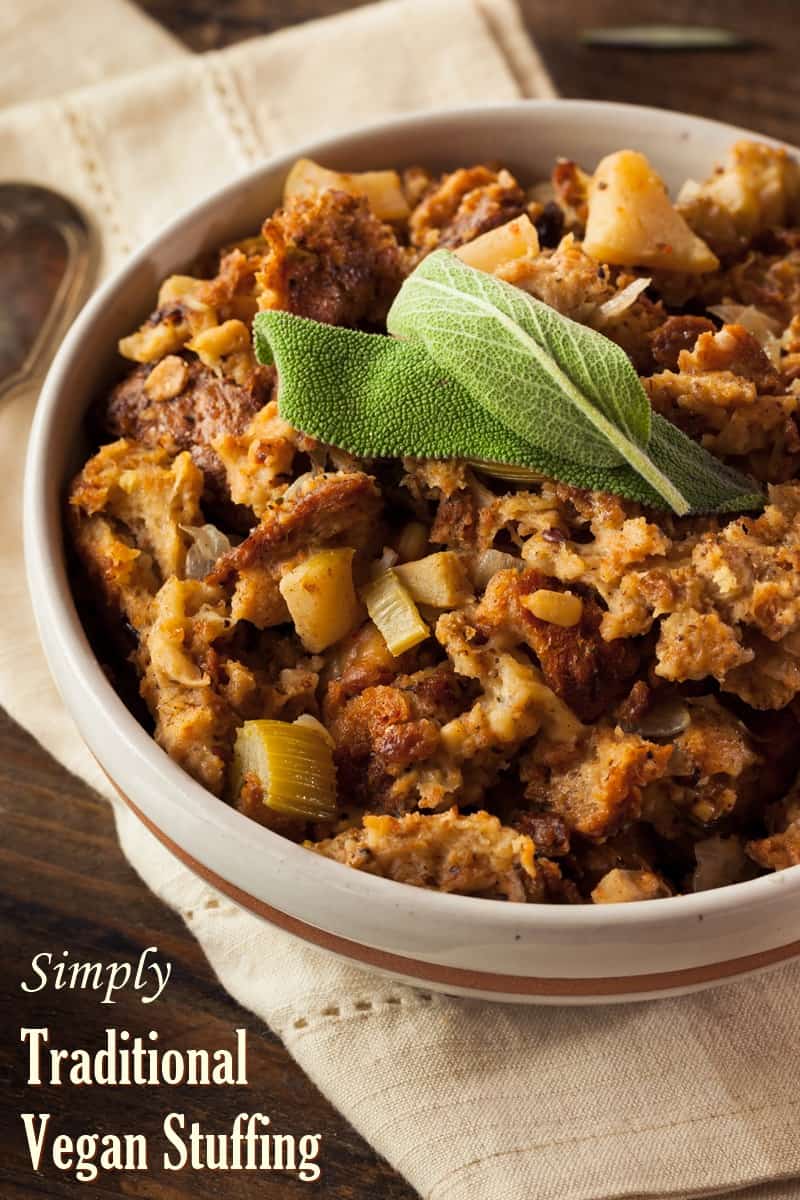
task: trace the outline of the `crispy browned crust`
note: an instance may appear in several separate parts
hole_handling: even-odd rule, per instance
[[[320,842],[312,847],[319,853],[355,868],[417,886],[458,893],[496,896],[515,901],[544,898],[544,885],[540,880],[532,842],[524,835],[501,825],[497,818],[485,812],[463,815],[454,809],[435,815],[412,813],[401,817],[366,815],[361,828],[350,829],[334,838]]]
[[[520,215],[526,208],[525,195],[511,174],[504,170],[498,172],[486,166],[463,168],[444,176],[432,186],[412,213],[409,224],[412,245],[425,252],[439,247],[454,248]]]
[[[477,533],[477,508],[472,494],[468,491],[459,491],[438,501],[435,518],[429,535],[432,543],[460,549],[468,548],[474,543]]]
[[[267,247],[258,281],[263,292],[262,306],[278,308],[326,323],[354,327],[379,325],[386,318],[387,311],[407,271],[407,261],[392,229],[374,217],[365,200],[342,192],[326,191],[313,198],[294,197],[263,224],[263,234]]]
[[[348,699],[369,687],[393,682],[397,675],[412,673],[416,666],[417,651],[410,651],[398,657],[392,655],[379,631],[370,621],[343,640],[329,669],[326,681],[328,702],[333,700],[337,708]]]
[[[170,400],[155,401],[147,394],[146,385],[152,368],[150,364],[139,365],[115,387],[109,397],[96,411],[99,425],[106,435],[137,440],[149,446],[162,446],[176,450],[189,450],[196,465],[204,472],[206,496],[213,503],[226,503],[230,499],[224,466],[213,447],[213,442],[223,435],[240,435],[254,415],[269,401],[275,382],[274,369],[261,367],[254,371],[248,385],[243,387],[223,375],[219,376],[195,359],[188,359],[186,366],[186,382],[180,393]]]
[[[548,684],[583,722],[595,720],[615,704],[627,691],[640,663],[640,651],[632,640],[622,638],[607,643],[599,633],[603,614],[596,600],[588,593],[583,599],[583,610],[579,624],[565,628],[537,618],[520,601],[541,588],[558,591],[568,590],[563,584],[534,570],[521,572],[507,571],[498,573],[490,583],[480,608],[478,627],[488,636],[501,629],[513,629],[536,655]]]
[[[354,678],[347,674],[328,685],[322,713],[336,743],[335,757],[343,792],[375,807],[385,806],[392,811],[392,782],[409,767],[433,757],[440,748],[440,728],[463,709],[471,693],[468,684],[456,676],[448,663],[408,675],[398,675],[388,684],[370,685],[353,696]]]
[[[348,701],[336,716],[331,716],[332,706],[326,705],[326,721],[337,744],[335,756],[341,784],[346,792],[375,807],[384,807],[388,800],[392,776],[402,769],[432,756],[439,746],[439,726],[428,718],[416,718],[412,694],[397,687],[376,686],[368,688]]]
[[[256,287],[256,275],[262,264],[263,245],[259,244],[255,251],[247,254],[237,246],[221,256],[217,275],[206,284],[201,294],[204,301],[227,316],[227,309],[238,297],[254,295]]]
[[[522,772],[527,781],[526,796],[534,806],[547,809],[560,815],[569,830],[586,838],[604,839],[618,832],[624,825],[640,819],[643,789],[667,773],[672,753],[672,745],[660,745],[608,725],[597,725],[587,740],[562,762],[549,771],[534,760]]]
[[[303,490],[273,506],[249,536],[220,560],[210,578],[214,582],[223,582],[251,568],[286,559],[298,550],[339,543],[363,549],[380,541],[379,521],[383,502],[374,479],[363,473],[355,472],[321,476],[311,480]]]
[[[686,348],[678,355],[678,369],[689,374],[698,374],[721,371],[729,372],[753,382],[760,394],[779,393],[783,388],[780,376],[756,338],[740,324],[726,324],[718,331],[705,331],[700,333],[692,348]]]
[[[176,456],[164,447],[149,447],[122,439],[107,445],[90,458],[72,482],[68,494],[67,517],[73,543],[90,577],[100,590],[107,613],[114,613],[139,632],[148,622],[150,601],[165,578],[183,571],[188,539],[181,526],[201,524],[200,497],[203,477],[185,452]]]
[[[650,340],[652,356],[656,365],[664,370],[677,371],[679,354],[684,350],[691,350],[701,334],[715,332],[714,323],[709,319],[701,316],[683,315],[668,317],[651,335]]]
[[[562,816],[552,812],[533,810],[518,810],[511,815],[510,824],[532,838],[536,848],[537,856],[542,855],[550,858],[563,856],[570,852],[570,837],[568,828]]]

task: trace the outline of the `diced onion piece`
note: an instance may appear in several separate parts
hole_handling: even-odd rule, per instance
[[[323,737],[331,748],[335,748],[335,743],[333,738],[328,730],[317,718],[310,714],[303,714],[294,721],[295,725],[315,730]]]
[[[406,562],[422,558],[429,543],[429,531],[427,526],[419,521],[411,521],[406,524],[401,531],[397,543],[397,549],[399,561]]]
[[[426,639],[430,632],[408,591],[403,585],[394,570],[389,570],[364,588],[362,595],[370,617],[382,635],[391,654],[396,657]]]
[[[474,585],[479,591],[483,591],[495,574],[502,570],[511,569],[523,570],[525,564],[521,559],[509,553],[491,548],[481,552],[473,559],[470,572]]]
[[[456,249],[455,254],[467,265],[490,274],[511,261],[525,257],[538,255],[540,249],[538,235],[535,227],[528,216],[523,214],[498,227],[490,230]]]
[[[384,546],[380,557],[369,564],[366,575],[367,580],[375,580],[379,578],[389,570],[394,567],[398,560],[398,554],[392,547]]]
[[[366,198],[375,216],[384,221],[400,221],[408,218],[410,211],[398,173],[393,170],[370,171],[358,173],[342,173],[325,168],[309,159],[298,159],[290,170],[284,185],[284,201],[295,196],[312,196],[322,191],[334,189]]]
[[[312,653],[318,653],[340,640],[358,624],[363,612],[354,588],[352,573],[353,548],[319,550],[282,576],[279,585],[279,590],[286,604],[298,635],[305,648]]]
[[[708,311],[720,319],[725,324],[739,324],[758,341],[773,366],[779,367],[781,352],[781,341],[777,335],[780,331],[780,324],[753,305],[746,305],[730,304],[721,304],[709,307]]]
[[[185,571],[186,577],[190,579],[203,579],[212,571],[218,560],[231,549],[231,543],[227,536],[211,523],[200,526],[180,526],[181,530],[190,536],[192,542],[186,556]]]
[[[580,622],[583,611],[583,602],[580,597],[570,592],[563,592],[547,589],[538,589],[534,592],[521,598],[521,602],[536,618],[563,628],[573,627]]]
[[[379,573],[394,567],[398,560],[398,555],[397,551],[390,547],[384,545],[380,560],[378,559]]]
[[[273,720],[262,719],[245,722],[238,731],[234,748],[232,787],[234,799],[238,796],[246,775],[255,774],[261,787],[265,805],[276,812],[313,820],[323,820],[334,816],[336,811],[336,774],[330,745],[315,728]]]
[[[720,262],[703,240],[695,235],[673,205],[663,182],[644,155],[631,150],[621,150],[603,158],[597,167],[589,188],[588,211],[583,247],[585,253],[599,262],[625,266],[649,266],[690,274],[702,274],[716,269]]]
[[[466,471],[465,476],[466,482],[473,501],[477,509],[481,511],[491,507],[496,503],[497,497],[495,493],[472,471]]]
[[[720,836],[713,836],[695,843],[694,849],[697,866],[693,874],[692,883],[693,890],[697,892],[725,886],[742,880],[746,875],[748,861],[741,843],[736,837],[724,838]]]
[[[610,299],[598,307],[594,322],[599,326],[606,325],[616,320],[635,303],[639,296],[644,292],[651,282],[650,277],[641,277],[633,280]]]
[[[443,551],[395,567],[395,573],[416,603],[442,609],[459,607],[472,599],[472,591],[464,563],[460,556],[452,551]]]

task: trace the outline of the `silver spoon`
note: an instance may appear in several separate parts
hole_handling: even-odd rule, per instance
[[[0,183],[0,401],[13,391],[42,377],[63,336],[89,292],[98,261],[89,222],[70,200],[47,188],[25,183]]]
[[[686,26],[667,24],[652,24],[585,29],[579,33],[579,41],[590,47],[655,51],[739,50],[752,48],[753,43],[746,37],[728,29],[706,26]]]

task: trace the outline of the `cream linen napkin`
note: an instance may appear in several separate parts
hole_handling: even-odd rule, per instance
[[[174,38],[127,0],[65,0],[5,0],[0,7],[0,45],[4,56],[0,81],[0,108],[16,103],[57,95],[69,89],[91,84],[150,63],[182,58],[187,53]]]
[[[114,804],[122,849],[150,887],[185,918],[228,992],[271,1025],[309,1076],[364,1136],[429,1200],[597,1200],[626,1196],[692,1196],[745,1187],[751,1200],[785,1200],[800,1193],[793,1183],[751,1186],[800,1174],[796,1036],[800,1014],[800,970],[795,967],[691,998],[614,1009],[523,1009],[434,996],[390,983],[308,948],[235,907],[185,870],[120,805]],[[163,54],[147,36],[138,65],[166,56],[177,61],[85,90],[0,111],[0,167],[5,178],[28,178],[64,189],[94,217],[102,237],[106,270],[172,213],[268,153],[317,132],[412,108],[553,93],[510,0],[393,0],[193,60],[166,39]],[[37,643],[23,581],[19,530],[20,454],[36,397],[27,394],[0,410],[0,471],[5,482],[5,536],[0,553],[0,589],[15,621],[0,628],[0,702],[61,761],[114,801],[52,689]],[[62,58],[85,62],[83,30],[58,26]],[[96,0],[121,45],[131,13],[115,0]],[[99,73],[120,66],[113,58],[94,62]],[[28,13],[27,0],[10,0],[12,13]]]

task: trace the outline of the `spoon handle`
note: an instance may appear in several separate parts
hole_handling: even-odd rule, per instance
[[[63,337],[88,294],[96,271],[96,254],[91,229],[85,217],[71,201],[49,189],[30,184],[10,183],[0,184],[0,400],[42,378]]]

